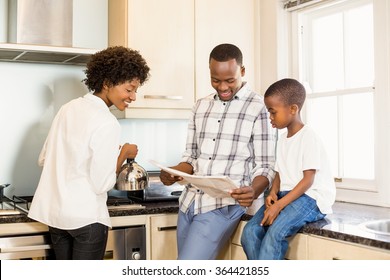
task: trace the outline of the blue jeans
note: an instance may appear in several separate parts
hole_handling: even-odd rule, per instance
[[[272,225],[268,226],[259,226],[264,216],[265,205],[263,205],[247,224],[244,228],[241,238],[241,242],[244,250],[249,260],[280,260],[284,258],[288,248],[288,242],[287,238],[297,233],[301,227],[308,223],[322,219],[326,216],[320,212],[314,199],[305,194],[300,197],[288,205],[282,210],[274,221]],[[285,191],[278,194],[279,199],[286,195],[289,191]]]
[[[102,260],[104,257],[108,234],[108,227],[99,223],[95,223],[78,229],[70,230],[65,230],[49,227],[49,231],[53,245],[55,256],[57,260]]]
[[[177,233],[178,255],[178,260],[202,260],[215,259],[222,248],[225,245],[236,228],[242,216],[245,212],[244,208],[239,205],[231,205],[200,214],[194,215],[194,202],[185,214],[179,210]]]

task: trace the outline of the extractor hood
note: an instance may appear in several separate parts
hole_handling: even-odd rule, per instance
[[[7,25],[7,32],[5,40],[0,38],[0,61],[17,62],[45,63],[71,65],[85,65],[89,60],[91,55],[99,50],[78,47],[74,47],[74,29],[76,32],[76,27],[74,22],[73,9],[78,8],[72,0],[8,0],[7,6],[2,8],[7,11],[7,20],[3,20]]]
[[[68,47],[41,46],[39,45],[28,45],[22,44],[0,43],[0,61],[13,62],[20,62],[43,63],[57,64],[70,65],[85,65],[89,60],[91,55],[99,50],[91,49]]]

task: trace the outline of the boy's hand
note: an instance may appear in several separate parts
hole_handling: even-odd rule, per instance
[[[266,208],[268,208],[275,203],[278,199],[277,195],[272,192],[271,191],[267,197],[266,196],[265,202]]]
[[[267,207],[264,212],[264,216],[263,219],[260,224],[262,226],[270,226],[277,217],[282,209],[283,208],[278,205],[281,203],[275,202],[268,207]]]

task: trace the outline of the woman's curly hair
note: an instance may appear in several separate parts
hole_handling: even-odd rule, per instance
[[[115,86],[134,79],[138,79],[141,86],[149,77],[149,68],[144,58],[135,50],[120,46],[115,46],[113,47],[109,47],[92,55],[90,60],[87,64],[86,70],[84,70],[86,77],[83,81],[90,91],[99,92],[102,90],[104,84],[111,86]]]

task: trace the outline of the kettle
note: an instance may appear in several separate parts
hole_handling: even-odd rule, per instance
[[[147,172],[143,167],[136,163],[134,159],[130,159],[128,158],[126,163],[122,166],[118,175],[115,187],[117,190],[124,191],[132,191],[143,190],[149,186],[149,176]]]

